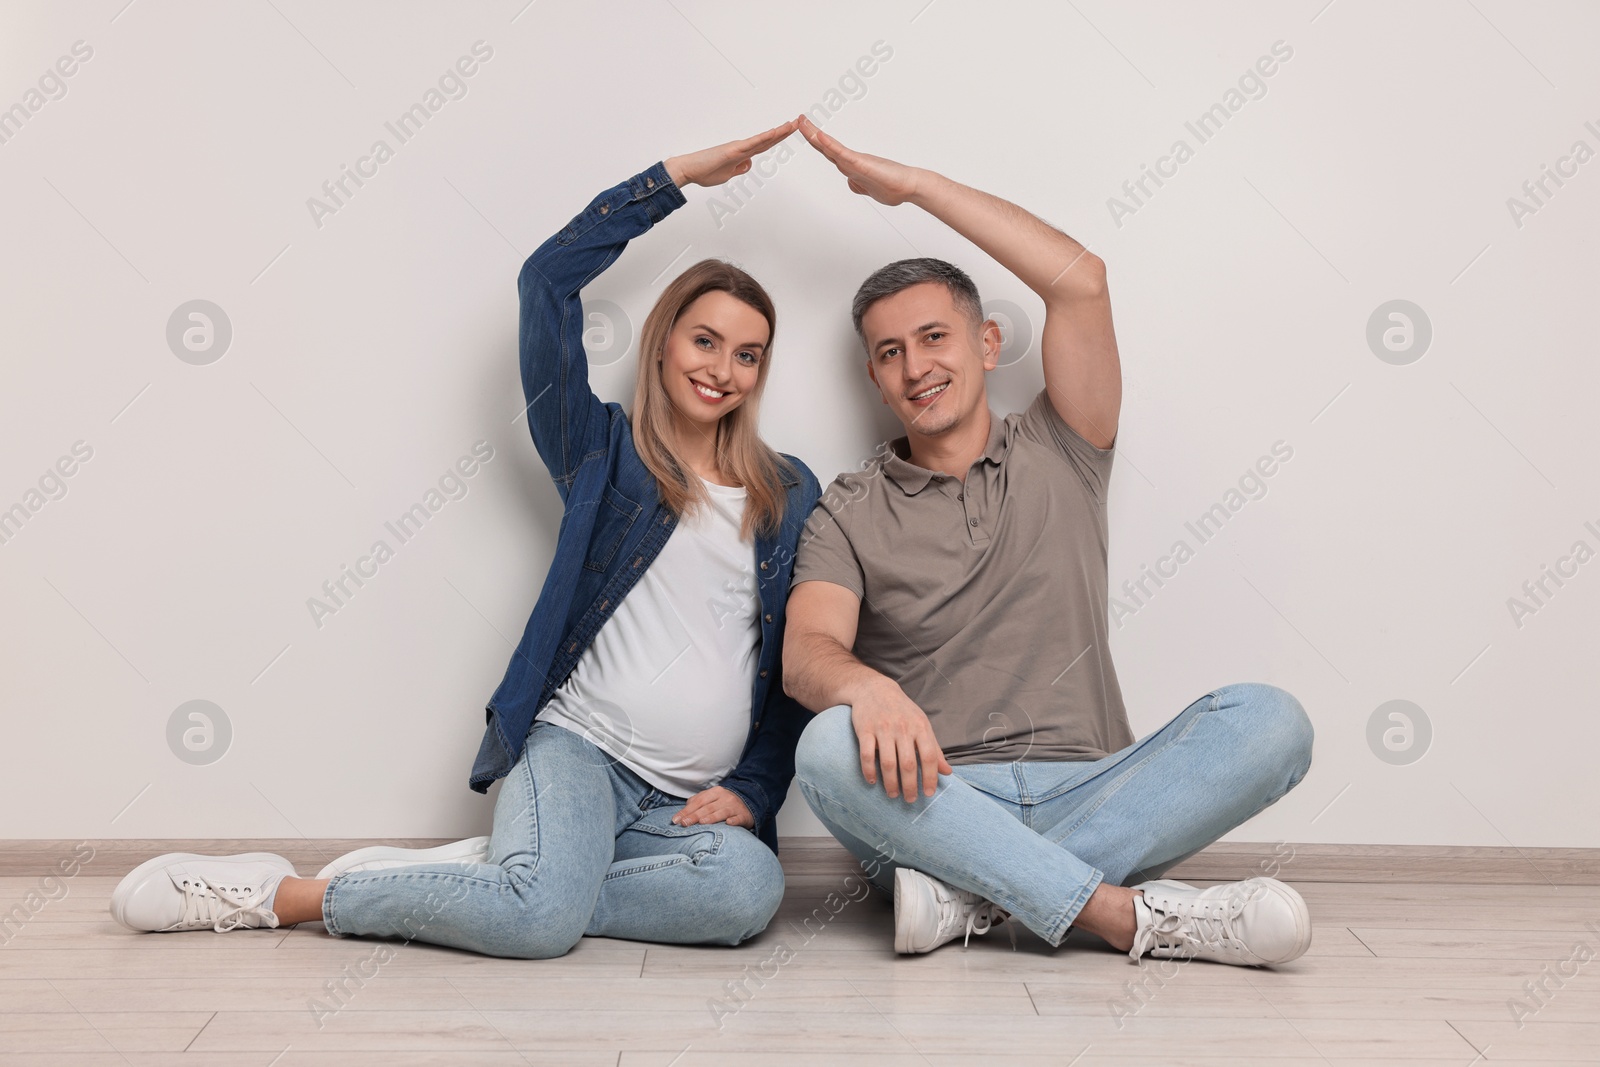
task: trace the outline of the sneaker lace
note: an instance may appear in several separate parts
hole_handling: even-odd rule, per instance
[[[179,884],[184,896],[180,928],[193,928],[208,925],[219,933],[242,927],[276,927],[278,922],[274,913],[262,905],[259,895],[262,887],[223,886],[185,878]]]
[[[1262,886],[1253,886],[1248,890],[1226,897],[1194,901],[1169,901],[1153,902],[1149,905],[1156,914],[1151,925],[1137,933],[1130,955],[1136,959],[1154,948],[1179,949],[1192,948],[1196,953],[1209,949],[1227,948],[1240,943],[1233,925],[1248,904],[1265,891]]]
[[[941,926],[947,929],[966,929],[962,947],[967,947],[973,934],[983,935],[1010,917],[1008,912],[987,900],[977,899],[965,900],[957,896],[941,901]],[[1008,925],[1007,930],[1014,950],[1018,946],[1014,925]]]

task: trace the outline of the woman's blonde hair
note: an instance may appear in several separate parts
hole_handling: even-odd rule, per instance
[[[650,312],[642,330],[631,428],[636,449],[648,470],[655,476],[663,503],[679,518],[709,500],[700,478],[688,477],[675,446],[672,404],[664,385],[661,359],[669,336],[683,310],[707,292],[722,291],[751,307],[767,319],[769,339],[761,355],[756,385],[745,402],[721,418],[716,425],[715,455],[718,468],[748,491],[740,535],[748,540],[756,530],[769,535],[779,530],[787,497],[781,477],[795,474],[792,465],[762,441],[757,431],[758,405],[768,374],[776,323],[775,307],[765,289],[746,272],[722,260],[706,259],[691,266],[668,285]]]

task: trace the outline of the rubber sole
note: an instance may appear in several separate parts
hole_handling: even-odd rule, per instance
[[[895,936],[895,952],[901,954],[918,954],[919,950],[910,946],[911,932],[923,924],[922,894],[904,888],[917,873],[908,868],[900,867],[895,870],[894,892]],[[916,914],[907,914],[908,910]]]
[[[1269,961],[1267,965],[1274,965],[1291,962],[1303,955],[1311,945],[1313,928],[1308,906],[1301,895],[1286,884],[1276,879],[1262,878],[1281,896],[1288,900],[1294,912],[1296,944],[1300,947],[1295,953],[1283,960]]]

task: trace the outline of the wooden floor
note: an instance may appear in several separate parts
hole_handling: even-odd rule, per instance
[[[1303,959],[1276,971],[1146,959],[1136,966],[1123,955],[1073,939],[1055,951],[1022,929],[1016,950],[1001,928],[963,948],[959,941],[923,957],[894,956],[891,907],[875,896],[859,901],[841,863],[808,860],[802,851],[791,867],[785,906],[764,935],[737,949],[680,948],[587,938],[565,959],[537,962],[497,960],[426,945],[330,938],[318,923],[268,931],[143,935],[123,931],[105,913],[118,871],[97,862],[33,899],[31,917],[0,932],[0,1065],[383,1065],[618,1065],[624,1067],[799,1065],[886,1067],[977,1064],[1350,1064],[1600,1063],[1600,958],[1600,887],[1535,872],[1514,885],[1462,882],[1459,863],[1435,882],[1319,881],[1316,860],[1281,873],[1305,895],[1316,923],[1313,947]],[[39,873],[0,876],[0,911],[42,891]],[[1214,856],[1179,873],[1198,882],[1228,865]],[[1532,999],[1525,983],[1543,981],[1545,990]]]

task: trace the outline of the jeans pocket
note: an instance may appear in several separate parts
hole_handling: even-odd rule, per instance
[[[703,857],[721,854],[728,831],[736,829],[725,824],[702,824],[682,826],[670,822],[674,810],[657,808],[625,828],[618,838],[616,861],[636,861],[657,855],[663,864],[682,861],[686,857],[692,862],[698,862]],[[628,838],[635,834],[643,836],[629,843]],[[653,845],[645,842],[652,838],[661,842]],[[687,839],[698,838],[702,839],[691,844]],[[667,840],[681,843],[668,845]]]

